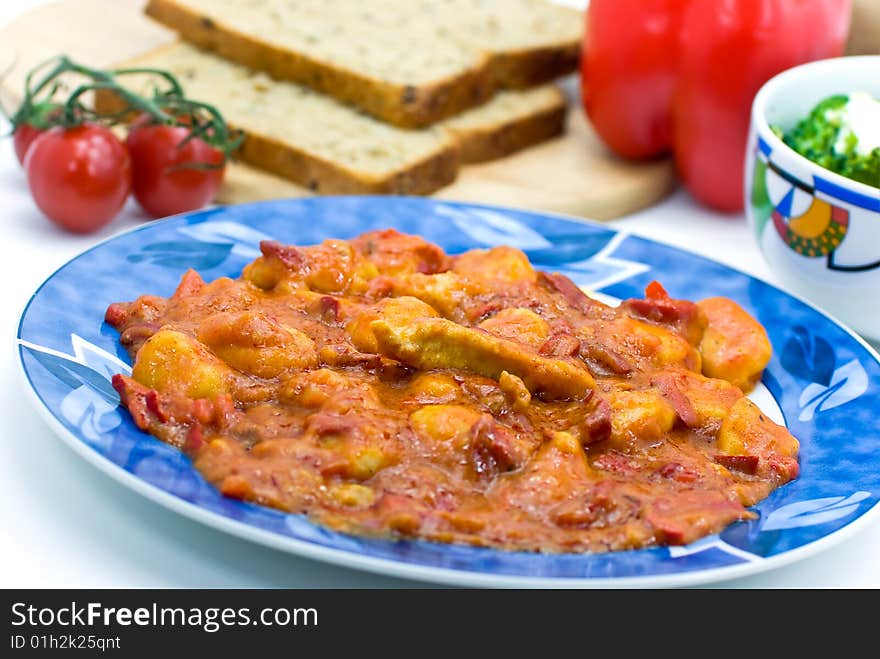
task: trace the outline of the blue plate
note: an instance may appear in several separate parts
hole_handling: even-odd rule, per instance
[[[61,267],[37,291],[23,313],[17,337],[25,378],[48,422],[79,454],[133,489],[189,517],[251,540],[312,558],[393,575],[459,585],[512,586],[666,586],[696,584],[754,573],[798,559],[829,545],[876,517],[880,492],[880,358],[861,340],[813,307],[743,273],[684,251],[612,230],[603,225],[532,212],[417,198],[371,197],[319,197],[216,208],[148,224],[98,245]],[[187,457],[136,428],[109,383],[113,373],[131,371],[127,354],[120,348],[115,331],[103,323],[104,311],[111,302],[130,300],[143,293],[170,296],[186,268],[195,268],[207,279],[239,275],[244,265],[259,255],[258,241],[269,238],[295,244],[312,244],[331,237],[348,238],[367,230],[389,227],[421,235],[452,252],[503,244],[522,248],[538,268],[563,272],[580,285],[609,298],[639,297],[650,280],[660,280],[673,297],[692,299],[721,295],[733,298],[759,319],[768,331],[775,352],[754,398],[769,415],[786,424],[801,443],[801,476],[753,508],[760,515],[688,546],[581,555],[532,554],[418,541],[396,541],[359,538],[327,530],[300,516],[224,498],[198,474]]]

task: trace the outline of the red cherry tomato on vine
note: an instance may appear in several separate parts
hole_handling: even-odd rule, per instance
[[[44,131],[28,123],[22,123],[16,127],[13,136],[13,142],[14,150],[20,164],[24,165],[25,157],[32,142]]]
[[[133,194],[142,208],[153,217],[162,217],[200,208],[212,201],[222,183],[225,166],[225,157],[223,152],[197,137],[189,139],[191,129],[181,126],[171,126],[149,123],[148,118],[142,117],[133,123],[126,141],[132,159],[133,177]]]
[[[38,207],[55,223],[72,232],[87,233],[104,226],[119,212],[129,194],[131,187],[131,161],[124,144],[106,127],[87,123],[70,128],[54,127],[38,135],[29,148],[24,162],[30,191]]]

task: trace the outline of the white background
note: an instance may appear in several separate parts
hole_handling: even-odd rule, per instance
[[[132,206],[101,232],[83,237],[62,233],[41,216],[32,203],[9,140],[0,138],[0,216],[2,255],[0,259],[0,468],[0,587],[404,587],[422,584],[353,571],[288,555],[209,529],[165,509],[124,488],[81,459],[57,439],[32,408],[23,391],[14,339],[20,312],[39,284],[63,263],[100,240],[142,222]],[[681,190],[649,210],[610,223],[613,227],[690,249],[774,283],[774,276],[763,261],[741,215],[723,216],[701,209]],[[817,555],[759,575],[718,584],[727,587],[880,587],[880,520]],[[0,0],[0,24],[39,2]]]

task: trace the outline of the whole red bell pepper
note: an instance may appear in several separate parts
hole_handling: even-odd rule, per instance
[[[841,55],[849,31],[852,0],[590,0],[581,68],[582,92],[585,108],[599,136],[616,154],[629,159],[648,159],[672,152],[682,181],[696,199],[721,211],[737,211],[743,207],[742,173],[752,100],[763,83],[778,72],[801,63]]]

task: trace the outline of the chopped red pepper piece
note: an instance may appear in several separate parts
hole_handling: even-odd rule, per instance
[[[758,466],[759,460],[758,456],[754,455],[730,455],[721,454],[713,456],[714,461],[728,469],[751,475],[755,474]]]

